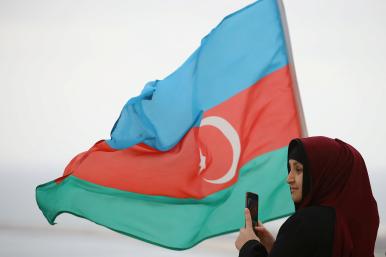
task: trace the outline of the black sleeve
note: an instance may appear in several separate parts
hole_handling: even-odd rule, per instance
[[[313,241],[309,239],[305,230],[304,217],[300,217],[297,215],[289,218],[283,225],[280,229],[275,242],[268,257],[308,257],[312,255],[306,250],[310,247],[303,247]],[[239,253],[239,257],[267,257],[268,255],[266,250],[264,246],[256,240],[250,240],[242,246]]]
[[[310,229],[307,221],[307,217],[297,215],[289,218],[283,225],[280,229],[275,242],[272,248],[269,257],[309,257],[313,255],[313,249],[315,249],[315,239],[313,233],[310,233]]]
[[[256,240],[251,240],[242,246],[239,253],[239,257],[299,257],[322,256],[331,256],[332,251],[333,237],[334,233],[335,213],[333,209],[325,207],[310,207],[298,211],[285,222],[280,229],[269,256],[264,246]]]
[[[256,240],[250,240],[244,244],[241,248],[239,253],[239,257],[267,257],[268,255],[268,254],[264,246]]]
[[[277,237],[269,256],[272,257],[299,257],[322,256],[331,256],[333,235],[334,235],[335,212],[332,208],[315,206],[316,207],[309,207],[297,212],[286,221],[280,229]]]

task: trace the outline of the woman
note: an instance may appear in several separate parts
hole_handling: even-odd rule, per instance
[[[246,208],[246,228],[242,228],[235,244],[241,257],[257,256],[288,257],[294,256],[303,257],[363,257],[374,256],[374,248],[379,222],[377,205],[372,193],[365,164],[359,152],[350,145],[338,139],[333,139],[319,136],[297,139],[293,139],[290,143],[288,149],[288,169],[289,173],[287,178],[296,212],[281,226],[276,241],[268,230],[259,222],[259,226],[255,227],[257,235],[253,232],[250,214]]]

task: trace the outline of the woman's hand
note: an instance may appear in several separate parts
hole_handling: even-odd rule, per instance
[[[275,239],[271,233],[266,229],[260,221],[258,221],[258,226],[255,227],[255,229],[260,240],[260,243],[263,244],[266,249],[269,254],[275,241]]]
[[[246,225],[245,228],[241,228],[240,231],[240,232],[235,242],[235,245],[238,250],[240,250],[243,245],[250,240],[255,240],[260,241],[253,229],[253,227],[250,213],[248,208],[246,208],[245,211],[245,221]]]

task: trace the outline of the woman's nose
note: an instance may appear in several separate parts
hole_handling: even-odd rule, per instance
[[[288,175],[287,178],[287,183],[290,184],[294,182],[294,179],[292,170],[291,170]]]

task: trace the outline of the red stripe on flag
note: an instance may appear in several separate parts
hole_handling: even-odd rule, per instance
[[[119,150],[111,149],[104,140],[95,144],[90,150],[75,157],[66,168],[65,175],[70,174],[87,181],[104,186],[142,194],[167,196],[181,198],[202,198],[210,194],[230,186],[237,181],[238,174],[224,184],[214,184],[207,181],[222,177],[229,169],[232,162],[232,147],[229,141],[219,129],[211,126],[193,127],[174,148],[166,152],[162,152],[143,144],[139,144],[127,149]],[[203,118],[215,116],[226,120],[240,136],[241,152],[237,170],[251,160],[260,155],[286,146],[292,138],[301,136],[300,122],[297,114],[288,65],[262,79],[254,85],[236,95],[205,113]],[[200,168],[203,163],[200,159],[199,148],[206,158],[205,163],[205,169],[200,173]]]

